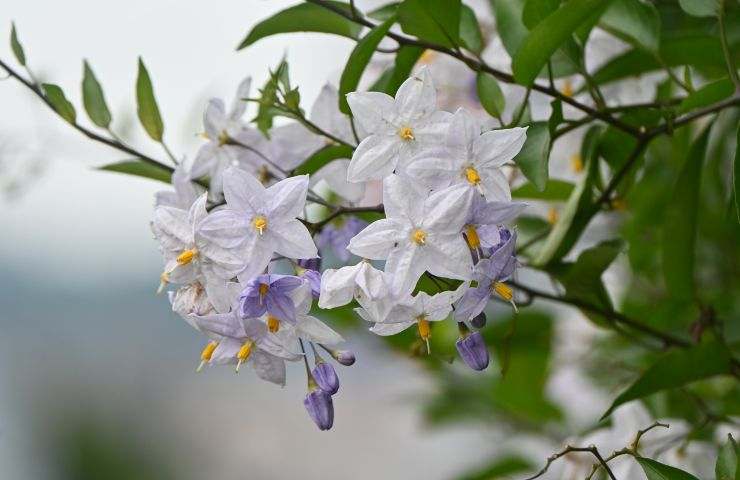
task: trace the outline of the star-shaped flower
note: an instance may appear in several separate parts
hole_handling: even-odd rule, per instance
[[[240,312],[243,318],[253,318],[268,314],[268,328],[274,333],[279,327],[279,322],[283,321],[294,324],[296,320],[295,307],[289,294],[304,283],[303,279],[295,276],[272,274],[260,275],[249,281],[246,287],[240,295]]]
[[[360,257],[377,260],[386,260],[385,271],[391,275],[390,289],[395,296],[411,292],[420,276],[426,271],[442,277],[464,280],[471,279],[472,261],[470,251],[461,233],[466,217],[460,212],[467,212],[471,206],[473,191],[460,184],[428,195],[407,179],[394,175],[384,181],[383,195],[386,217],[371,224],[351,240],[348,250]]]
[[[348,171],[348,181],[353,182],[384,178],[398,169],[403,170],[411,157],[422,149],[438,143],[444,134],[451,115],[447,112],[436,110],[436,92],[430,74],[424,66],[417,74],[413,75],[402,84],[398,90],[395,99],[384,93],[376,92],[354,92],[347,95],[347,100],[356,122],[364,132],[369,134],[358,146],[353,155]]]
[[[264,271],[270,261],[273,254],[277,253],[288,258],[301,259],[317,257],[317,249],[307,229],[297,218],[303,214],[308,186],[308,175],[287,178],[266,189],[255,177],[237,168],[231,168],[225,172],[224,181],[225,208],[210,213],[199,226],[199,233],[210,242],[242,259],[243,270],[238,273],[239,280],[245,282]]]
[[[489,131],[481,134],[481,125],[472,115],[463,109],[458,109],[452,117],[445,138],[445,143],[441,146],[420,151],[410,162],[406,174],[418,180],[431,189],[438,189],[457,184],[463,184],[482,193],[490,201],[511,201],[511,194],[508,181],[501,169],[502,165],[511,160],[519,153],[526,139],[526,128],[514,128]]]

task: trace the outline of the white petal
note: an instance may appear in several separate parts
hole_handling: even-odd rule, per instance
[[[501,170],[494,168],[488,168],[480,171],[481,182],[480,185],[484,195],[488,201],[492,201],[507,202],[511,201],[511,192],[508,180]]]
[[[339,269],[327,269],[322,274],[320,295],[318,304],[320,308],[326,309],[339,307],[348,303],[352,300],[355,287],[355,278],[361,265],[343,267]]]
[[[311,316],[300,316],[298,319],[297,328],[301,337],[312,342],[333,346],[343,342],[344,340],[339,334],[319,320]]]
[[[416,323],[415,321],[410,321],[410,322],[386,324],[382,323],[376,323],[372,328],[371,326],[370,331],[378,335],[383,336],[391,336],[396,334],[410,327]]]
[[[247,282],[256,276],[264,273],[272,257],[274,250],[265,242],[257,240],[254,245],[245,261],[245,268],[237,276],[241,283],[245,283]]]
[[[308,175],[301,175],[284,179],[267,189],[265,199],[266,206],[269,210],[270,219],[296,218],[302,214],[305,204],[309,180]]]
[[[258,377],[262,379],[278,385],[284,386],[286,374],[285,362],[279,358],[269,354],[256,351],[250,356],[249,361]]]
[[[462,280],[468,280],[472,278],[472,271],[473,265],[471,255],[466,242],[460,234],[454,235],[447,235],[436,237],[426,245],[425,263],[428,265],[429,272],[435,275],[447,278]]]
[[[385,265],[385,272],[391,275],[390,290],[393,295],[403,295],[412,292],[418,280],[427,268],[424,262],[424,256],[421,250],[427,246],[418,246],[413,243],[404,248],[395,248],[389,255]]]
[[[199,222],[203,220],[208,214],[206,207],[207,201],[207,193],[203,193],[194,201],[189,210],[188,215],[188,220],[189,224],[193,227],[197,226]]]
[[[385,214],[388,219],[398,219],[416,225],[421,224],[424,210],[424,201],[428,195],[410,180],[398,175],[390,175],[383,180],[383,199]]]
[[[409,164],[404,170],[407,175],[430,189],[437,190],[442,189],[460,181],[461,179],[460,174],[462,167],[462,163],[452,156],[445,147],[441,146],[430,148],[422,149],[409,160]]]
[[[363,140],[355,150],[348,168],[347,178],[349,182],[357,182],[375,179],[381,179],[393,173],[397,163],[397,156],[401,141],[400,137],[387,135],[371,135]]]
[[[343,198],[352,203],[358,202],[364,197],[365,191],[365,183],[352,183],[347,181],[347,176],[350,159],[337,159],[323,166],[310,177],[310,184],[315,185],[321,181],[324,180],[332,191]]]
[[[460,232],[464,224],[473,199],[473,191],[468,184],[461,183],[433,193],[429,197],[424,203],[426,213],[423,222],[423,228],[442,233],[456,233]]]
[[[179,242],[185,245],[192,241],[192,230],[188,218],[188,212],[179,208],[167,207],[162,206],[155,209],[153,221],[153,226],[159,238],[163,235],[167,236],[167,240],[171,243],[177,244]]]
[[[258,179],[249,173],[239,168],[231,167],[224,171],[223,180],[223,187],[225,200],[231,209],[242,212],[257,212],[263,203],[259,199],[265,195],[265,189]]]
[[[486,132],[475,141],[473,148],[473,153],[478,164],[482,165],[499,166],[511,160],[519,153],[525,142],[527,127],[516,127],[516,128],[497,130]]]
[[[249,96],[249,92],[251,87],[251,77],[246,77],[239,85],[229,113],[230,120],[235,121],[241,119],[246,109],[246,100]]]
[[[209,101],[204,114],[204,128],[209,139],[216,141],[225,127],[226,121],[225,107],[223,101],[219,99],[214,98]]]
[[[346,98],[355,120],[364,131],[371,134],[388,129],[388,121],[395,110],[393,98],[384,93],[378,92],[354,92],[347,94]]]
[[[376,269],[368,262],[361,262],[359,271],[354,279],[355,283],[370,300],[376,300],[388,294],[387,286],[382,272]]]
[[[402,227],[398,222],[387,219],[381,219],[370,224],[351,239],[347,249],[354,254],[364,258],[379,260],[385,259],[399,239],[402,232]]]
[[[396,94],[395,101],[396,112],[398,116],[408,120],[420,118],[430,114],[436,110],[436,93],[431,76],[427,68],[423,66],[418,72],[407,79],[399,88]]]
[[[475,140],[480,136],[481,132],[480,124],[472,115],[462,108],[460,108],[454,114],[450,122],[446,137],[446,146],[451,153],[456,156],[461,156],[464,158],[471,156]]]
[[[299,220],[292,220],[268,226],[268,231],[264,239],[261,239],[263,243],[272,240],[274,243],[270,246],[275,252],[288,258],[299,259],[308,259],[318,257],[318,252],[316,246],[307,228]]]
[[[196,238],[201,237],[208,242],[212,243],[224,249],[233,249],[238,248],[248,242],[250,238],[257,234],[247,224],[244,215],[230,209],[225,209],[217,211],[211,212],[204,220],[199,223],[196,233]]]

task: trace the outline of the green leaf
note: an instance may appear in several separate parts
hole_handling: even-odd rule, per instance
[[[237,48],[237,50],[243,49],[268,36],[285,33],[302,32],[313,32],[333,34],[354,39],[358,37],[362,27],[337,13],[318,5],[307,3],[302,3],[281,11],[254,26]],[[351,12],[351,7],[344,2],[330,1],[332,5],[346,12]]]
[[[11,48],[16,59],[20,65],[25,66],[26,64],[26,58],[24,50],[21,44],[18,39],[16,27],[14,22],[12,22],[11,31],[11,35],[10,40]]]
[[[652,365],[629,387],[617,397],[601,419],[606,418],[619,406],[633,400],[639,399],[663,390],[678,388],[690,383],[717,375],[731,372],[731,356],[727,347],[715,340],[711,340],[685,349],[675,349],[662,356]]]
[[[367,17],[383,22],[395,15],[397,13],[399,2],[391,2],[375,9],[367,13]]]
[[[138,72],[136,84],[137,112],[140,121],[149,136],[156,141],[161,142],[163,135],[164,127],[154,93],[149,74],[141,58],[139,58],[138,65]]]
[[[351,53],[341,76],[339,87],[339,109],[346,114],[350,114],[350,110],[346,98],[347,93],[356,91],[362,75],[370,61],[379,43],[383,39],[390,28],[396,22],[396,17],[392,16],[381,24],[377,26],[358,42]]]
[[[614,0],[601,18],[601,24],[608,30],[632,44],[653,52],[658,52],[660,41],[660,16],[654,5],[638,0]]]
[[[735,480],[740,477],[740,470],[738,466],[740,454],[740,450],[738,447],[731,434],[728,434],[727,440],[720,449],[718,457],[715,466],[715,470],[716,480]]]
[[[389,68],[369,89],[371,91],[382,91],[394,97],[400,86],[410,75],[416,63],[423,53],[424,49],[420,47],[412,46],[402,46],[396,54],[393,67]]]
[[[400,25],[405,33],[416,36],[417,38],[447,47],[456,47],[459,40],[461,17],[461,0],[404,0],[399,7],[398,12]]]
[[[478,468],[462,475],[458,480],[490,480],[502,478],[509,478],[512,474],[522,473],[533,469],[534,465],[530,461],[518,456],[509,456],[511,457],[497,458],[483,468]]]
[[[733,93],[734,87],[730,79],[726,77],[707,84],[687,96],[681,103],[678,108],[678,113],[685,113],[698,108],[702,108],[725,99]]]
[[[63,119],[72,124],[75,124],[76,120],[76,112],[74,107],[67,99],[62,89],[58,85],[43,83],[42,87],[45,97],[49,102],[56,113],[60,115]]]
[[[478,72],[476,80],[476,91],[479,100],[486,112],[500,120],[505,108],[505,98],[497,80],[490,74],[483,72]]]
[[[556,11],[560,4],[560,0],[525,0],[522,15],[522,20],[525,26],[529,29],[533,28],[555,11]]]
[[[167,183],[171,183],[172,170],[165,168],[164,166],[160,167],[141,160],[136,159],[132,160],[121,161],[97,168],[100,170],[122,173],[151,179]]]
[[[313,154],[295,170],[295,175],[312,174],[332,160],[343,158],[351,158],[353,150],[349,147],[344,145],[329,145],[317,151]]]
[[[732,169],[733,171],[733,175],[732,179],[736,212],[738,217],[738,221],[740,222],[740,127],[739,125],[737,135],[737,139],[735,155]]]
[[[520,153],[515,157],[514,161],[528,180],[532,182],[538,190],[544,191],[548,178],[548,164],[550,149],[550,136],[547,122],[536,122],[531,125],[527,132],[527,139]]]
[[[641,466],[648,480],[699,480],[698,478],[684,471],[674,467],[666,465],[651,459],[642,457],[635,457]]]
[[[479,53],[483,50],[484,44],[479,24],[476,16],[474,10],[466,5],[462,5],[460,16],[459,39],[462,46],[475,53]]]
[[[672,296],[678,299],[689,300],[693,299],[694,293],[694,261],[696,245],[696,230],[698,214],[699,191],[707,143],[710,129],[706,127],[701,135],[694,141],[688,153],[686,160],[673,189],[672,198],[667,207],[665,213],[662,241],[662,259],[663,271],[666,285]]]
[[[690,15],[698,17],[705,17],[718,15],[717,14],[719,6],[717,0],[679,0],[679,4],[684,11]]]
[[[84,68],[82,88],[83,105],[91,121],[96,125],[102,128],[108,128],[111,121],[111,115],[105,100],[102,88],[89,65],[87,61],[84,61]]]
[[[513,59],[512,66],[515,79],[522,85],[530,85],[541,71],[555,51],[569,39],[575,30],[593,17],[595,13],[606,8],[609,4],[609,0],[570,0],[538,24],[526,37]]]
[[[547,183],[545,189],[541,191],[536,188],[532,183],[527,183],[512,191],[512,197],[519,198],[523,198],[553,201],[566,201],[572,193],[574,186],[572,183],[559,180],[550,179]]]

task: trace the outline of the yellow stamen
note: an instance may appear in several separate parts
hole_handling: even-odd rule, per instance
[[[265,184],[270,180],[272,176],[267,167],[263,165],[259,170],[258,173],[257,177],[259,181],[263,184]]]
[[[410,127],[406,126],[404,126],[398,130],[398,134],[403,140],[408,141],[415,140],[415,137],[413,131]]]
[[[231,140],[226,131],[221,131],[218,137],[218,142],[219,146],[222,146],[229,143]]]
[[[268,329],[271,333],[275,333],[279,331],[280,325],[280,320],[272,315],[268,315],[267,319],[267,323]]]
[[[253,343],[252,341],[246,341],[241,347],[237,354],[237,358],[238,362],[236,368],[236,372],[238,373],[241,364],[247,360],[251,354]]]
[[[578,173],[582,172],[584,167],[581,155],[576,153],[570,157],[570,166],[572,171],[576,173]]]
[[[197,255],[198,253],[197,249],[192,249],[184,250],[176,259],[177,263],[181,265],[185,265],[190,263]]]
[[[424,52],[419,59],[419,63],[424,65],[429,64],[434,60],[436,56],[436,52],[433,50],[425,50]]]
[[[267,227],[268,223],[267,219],[264,216],[260,215],[254,218],[252,222],[255,229],[257,229],[260,235],[262,235]]]
[[[160,276],[160,284],[157,290],[156,294],[161,294],[169,283],[169,273],[167,272],[163,272]]]
[[[415,229],[412,234],[412,241],[418,245],[423,245],[425,244],[427,235],[426,232],[420,229]]]
[[[558,211],[554,208],[551,207],[548,212],[547,217],[547,221],[550,225],[554,225],[558,220],[559,219],[559,215]]]
[[[561,89],[561,93],[565,96],[568,97],[572,97],[574,92],[573,89],[571,81],[568,79],[566,79]]]
[[[201,361],[199,365],[196,370],[196,372],[200,372],[206,363],[210,361],[214,351],[218,345],[218,343],[214,341],[210,341],[204,348],[201,353]]]
[[[481,178],[479,174],[475,168],[471,167],[467,167],[464,171],[465,175],[466,178],[469,183],[473,185],[477,185],[481,182]]]
[[[627,203],[624,199],[620,198],[614,198],[611,202],[611,206],[613,210],[620,211],[625,211],[627,208]]]
[[[259,286],[259,294],[262,299],[267,293],[269,289],[269,284],[267,284],[261,283]]]
[[[417,318],[417,323],[419,335],[425,342],[427,347],[427,352],[429,355],[430,351],[429,340],[431,336],[431,329],[430,324],[428,320],[426,320],[425,316],[421,316]]]
[[[513,289],[505,283],[501,282],[494,282],[492,285],[492,290],[501,297],[505,300],[511,303],[515,311],[519,311],[518,310],[515,303],[513,299]]]
[[[480,239],[474,226],[472,225],[467,225],[465,232],[467,240],[468,245],[473,249],[477,249],[480,245]]]

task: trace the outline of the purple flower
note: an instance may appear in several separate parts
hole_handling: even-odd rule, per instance
[[[304,400],[304,405],[309,415],[320,430],[328,430],[333,426],[334,413],[333,404],[331,396],[319,388],[313,388],[306,396]]]
[[[474,271],[474,278],[478,285],[474,288],[469,288],[458,303],[455,310],[455,319],[460,322],[471,320],[483,311],[491,296],[495,292],[506,300],[513,302],[511,288],[502,283],[512,276],[517,266],[517,260],[514,252],[517,236],[515,231],[501,246],[494,251],[490,258],[486,258],[478,262]]]
[[[291,324],[295,324],[295,305],[288,293],[296,289],[302,284],[303,280],[295,276],[271,274],[265,274],[252,279],[240,295],[240,313],[243,318],[259,317],[267,313],[280,321],[286,321]]]
[[[350,258],[351,253],[347,250],[350,240],[368,225],[368,223],[355,217],[349,217],[336,223],[333,222],[326,225],[319,234],[317,240],[317,246],[321,249],[329,247],[333,250],[338,259],[345,262]]]
[[[483,247],[484,248],[491,248],[498,244],[503,240],[500,234],[500,229],[499,225],[516,217],[528,204],[520,202],[487,202],[482,195],[476,195],[473,201],[467,217],[465,231],[468,242],[473,248]]]
[[[456,342],[456,347],[460,356],[468,366],[474,370],[479,371],[484,370],[488,365],[490,359],[488,349],[480,332],[475,332],[460,339]]]
[[[318,299],[320,295],[321,287],[321,274],[317,270],[309,269],[305,269],[301,274],[300,272],[300,277],[307,281],[311,289],[312,295],[314,299]]]
[[[316,365],[312,372],[316,382],[322,391],[330,395],[336,394],[339,388],[339,379],[337,374],[332,365],[323,361],[319,361]]]
[[[298,259],[297,262],[298,266],[308,270],[312,270],[319,271],[321,270],[321,258],[317,257],[316,258],[306,259]]]

